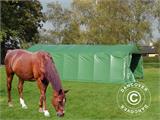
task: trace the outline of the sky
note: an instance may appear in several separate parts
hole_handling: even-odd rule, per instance
[[[43,12],[47,11],[47,4],[53,2],[58,1],[63,7],[68,8],[70,7],[72,0],[39,0],[41,3],[43,7],[43,11],[42,9]],[[153,36],[155,39],[160,38],[160,33],[157,28],[158,23],[159,22],[155,20],[155,21],[152,22]],[[52,27],[51,23],[47,22],[43,24],[43,28],[48,29],[52,29]]]
[[[39,0],[41,3],[43,7],[43,11],[44,13],[47,9],[47,4],[49,3],[58,1],[63,7],[68,8],[69,8],[72,0]]]

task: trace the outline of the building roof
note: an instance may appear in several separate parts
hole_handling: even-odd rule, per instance
[[[141,53],[144,54],[156,54],[156,50],[155,50],[154,46],[141,46],[140,49]]]

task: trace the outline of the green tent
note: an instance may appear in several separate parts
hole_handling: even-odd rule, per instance
[[[49,45],[37,44],[28,49],[30,51],[45,51],[49,52],[52,56],[56,64],[59,73],[62,80],[90,82],[115,83],[133,82],[135,81],[135,77],[142,78],[143,76],[143,72],[142,59],[140,54],[138,54],[138,50],[136,46],[134,45],[81,45]]]

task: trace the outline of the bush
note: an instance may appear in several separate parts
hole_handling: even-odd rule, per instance
[[[158,56],[152,57],[143,57],[144,64],[145,63],[159,63],[160,61],[160,56],[156,55]]]

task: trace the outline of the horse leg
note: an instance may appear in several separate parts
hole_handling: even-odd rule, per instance
[[[8,99],[8,105],[9,107],[13,107],[11,96],[11,90],[13,77],[14,73],[7,73],[7,85]]]
[[[23,96],[23,88],[24,80],[23,80],[19,78],[18,89],[20,99],[20,103],[23,109],[27,109],[27,106],[24,101]]]
[[[43,94],[44,92],[43,97],[44,95],[43,100],[43,104],[44,114],[45,116],[49,116],[49,113],[47,109],[46,102],[46,92],[48,85],[48,83],[44,85],[44,90]]]
[[[39,112],[44,112],[44,115],[48,117],[50,116],[50,115],[47,109],[46,104],[46,95],[45,95],[48,84],[49,83],[43,84],[40,79],[38,82],[38,86],[40,90],[40,94],[39,107]]]
[[[43,93],[42,89],[43,89],[42,85],[38,80],[37,84],[39,89],[40,89],[40,93],[39,106],[39,112],[43,112],[43,97],[42,93]]]

